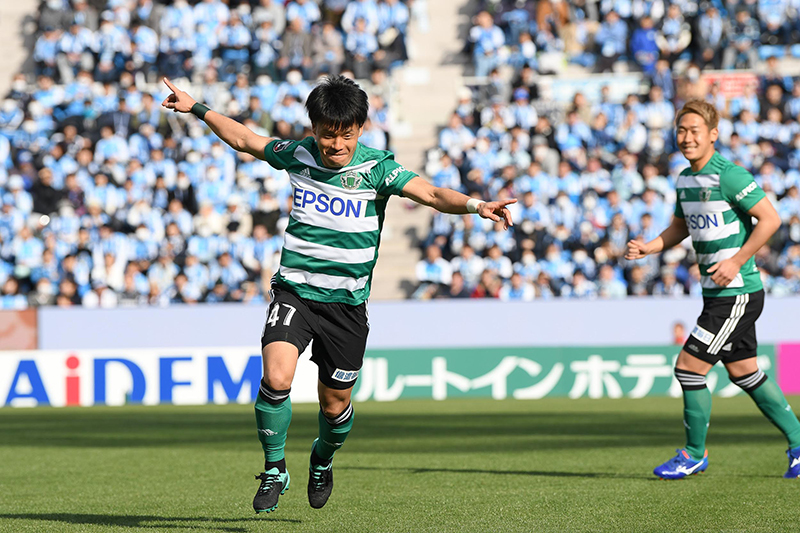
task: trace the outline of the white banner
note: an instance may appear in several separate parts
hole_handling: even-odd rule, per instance
[[[125,350],[29,351],[2,352],[0,360],[0,405],[18,407],[43,405],[60,406],[123,405],[128,403],[151,405],[161,404],[194,405],[213,403],[250,403],[256,398],[262,374],[261,356],[256,348],[184,348]],[[310,361],[310,349],[299,360],[291,395],[293,403],[317,402],[317,366]]]

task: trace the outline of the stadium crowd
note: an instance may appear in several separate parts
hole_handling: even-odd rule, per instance
[[[438,147],[429,153],[428,171],[436,185],[453,187],[480,199],[515,197],[513,233],[475,217],[435,216],[417,270],[418,285],[414,299],[486,297],[514,300],[560,297],[581,298],[618,298],[643,295],[674,297],[702,295],[697,267],[690,243],[635,263],[624,261],[625,244],[630,238],[654,239],[669,223],[675,201],[674,179],[689,164],[675,146],[673,121],[676,111],[689,98],[705,98],[721,110],[719,153],[751,171],[780,213],[785,225],[756,257],[767,291],[775,296],[800,292],[800,79],[782,74],[793,57],[800,56],[798,4],[784,0],[698,1],[690,0],[578,0],[494,0],[482,2],[466,43],[475,73],[483,82],[462,89],[454,112],[440,133]],[[547,74],[567,61],[589,81],[592,72],[642,73],[643,90],[616,101],[609,82],[593,94],[578,92],[562,106],[542,82]],[[748,80],[738,93],[726,96],[723,86],[706,78],[707,69],[736,69]]]
[[[17,309],[41,305],[104,307],[131,305],[237,301],[263,303],[278,259],[291,196],[288,175],[228,148],[196,118],[165,113],[159,105],[168,92],[159,79],[164,74],[213,108],[238,119],[259,133],[297,140],[311,134],[303,104],[317,75],[342,73],[365,81],[371,108],[362,143],[385,150],[389,141],[387,94],[390,68],[406,59],[406,28],[410,17],[409,2],[401,0],[290,0],[167,2],[143,0],[47,0],[40,6],[34,55],[35,80],[22,73],[15,75],[11,90],[0,107],[0,308]]]

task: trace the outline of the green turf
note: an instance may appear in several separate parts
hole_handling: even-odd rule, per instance
[[[670,457],[683,441],[680,399],[408,402],[357,404],[354,430],[334,462],[335,490],[326,508],[316,511],[308,507],[305,492],[308,449],[316,433],[317,411],[313,405],[296,405],[288,440],[287,462],[294,481],[274,514],[256,516],[250,507],[262,458],[251,406],[0,409],[0,532],[131,532],[377,532],[702,531],[799,531],[796,501],[800,483],[780,478],[786,469],[785,441],[745,397],[715,400],[709,439],[710,467],[707,473],[677,482],[656,480],[651,468]]]

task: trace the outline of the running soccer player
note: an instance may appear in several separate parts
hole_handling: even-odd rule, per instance
[[[704,471],[708,466],[708,454],[705,446],[712,399],[704,377],[718,360],[724,364],[731,380],[748,393],[765,416],[782,431],[788,441],[789,468],[783,477],[800,478],[800,424],[779,387],[758,368],[755,323],[764,306],[764,289],[753,256],[780,227],[779,215],[749,172],[727,160],[715,151],[714,144],[718,137],[718,111],[710,104],[696,99],[686,103],[677,116],[677,144],[691,165],[681,173],[676,184],[677,199],[673,218],[669,227],[649,243],[630,240],[625,259],[634,260],[671,248],[691,235],[701,273],[704,308],[676,361],[675,375],[683,390],[686,445],[676,456],[654,469],[655,475],[667,479],[678,479]]]
[[[161,105],[176,112],[192,113],[204,121],[217,136],[238,151],[246,152],[290,174],[293,189],[292,206],[281,255],[280,267],[273,279],[272,298],[262,336],[263,377],[255,407],[256,423],[265,458],[265,471],[256,477],[261,483],[252,504],[257,513],[275,511],[280,496],[289,486],[290,478],[285,465],[284,447],[292,412],[290,390],[298,358],[312,340],[312,360],[318,365],[319,433],[311,448],[307,497],[312,508],[323,508],[333,490],[332,460],[353,426],[351,392],[362,366],[369,326],[366,308],[388,197],[396,194],[451,215],[473,213],[494,221],[503,221],[506,229],[513,224],[507,205],[517,200],[481,202],[453,190],[435,187],[394,161],[393,153],[369,148],[358,142],[368,113],[368,96],[355,82],[341,76],[323,78],[305,102],[314,135],[298,141],[261,137],[236,121],[208,109],[165,79],[166,84],[172,92]]]

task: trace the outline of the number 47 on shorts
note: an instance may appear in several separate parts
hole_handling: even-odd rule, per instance
[[[276,302],[273,306],[266,323],[271,327],[275,327],[279,319],[279,311],[281,307],[288,309],[286,313],[283,320],[283,326],[289,326],[296,311],[296,308],[290,305],[283,303],[278,303]]]

